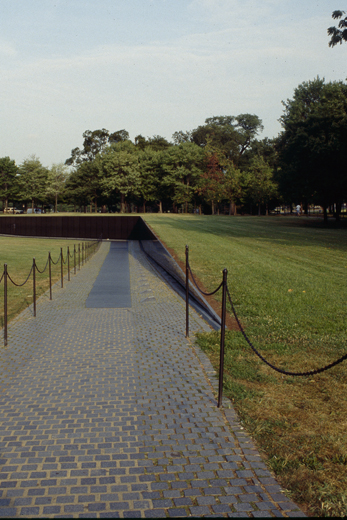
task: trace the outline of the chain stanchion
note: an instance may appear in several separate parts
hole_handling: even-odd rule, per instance
[[[61,288],[63,288],[63,253],[62,248],[60,248],[61,254],[60,252],[61,264]]]
[[[67,266],[68,272],[68,281],[70,281],[70,260],[69,245],[67,248],[67,264],[68,268]]]
[[[34,257],[33,260],[33,299],[33,307],[34,317],[36,317],[36,262]]]
[[[221,328],[220,347],[220,357],[219,376],[219,380],[218,403],[218,408],[220,408],[222,401],[223,386],[224,366],[224,356],[225,338],[226,316],[226,305],[227,283],[227,269],[224,269],[223,272],[222,301]]]
[[[80,247],[80,242],[78,245],[78,270],[80,270],[80,258],[81,254]]]
[[[189,248],[187,244],[185,248],[186,266],[186,336],[188,339],[189,335]]]
[[[74,273],[76,276],[76,247],[74,243],[74,254],[73,252],[74,260]]]
[[[51,254],[49,251],[49,282],[50,296],[50,300],[52,300],[52,281],[51,264]]]
[[[4,346],[7,346],[7,323],[8,319],[7,312],[7,278],[8,280],[7,271],[7,264],[4,264]]]
[[[81,251],[82,261],[82,267],[84,264],[84,258],[85,254],[83,253],[85,253],[84,248],[85,250],[84,246],[84,242],[82,242],[82,247],[81,245],[82,253]]]

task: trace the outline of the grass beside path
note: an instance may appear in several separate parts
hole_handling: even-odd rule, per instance
[[[15,282],[19,284],[23,283],[29,274],[34,258],[37,266],[40,271],[44,270],[50,250],[53,262],[57,262],[60,255],[60,248],[63,248],[63,252],[64,262],[67,258],[67,247],[69,246],[71,255],[73,251],[74,244],[82,243],[82,241],[15,237],[0,237],[0,276],[2,275],[5,263],[7,263],[8,273]],[[8,319],[9,321],[15,317],[33,302],[33,280],[31,275],[27,283],[22,287],[16,287],[8,280]],[[37,298],[49,289],[49,272],[47,267],[46,271],[42,274],[36,272],[36,290]],[[4,282],[0,283],[0,326],[3,327],[4,293]],[[52,284],[60,280],[61,274],[60,260],[57,265],[52,265]],[[73,269],[73,258],[70,258],[70,270]],[[67,262],[64,266],[64,275],[67,275]],[[3,342],[0,336],[0,345]]]
[[[223,268],[227,267],[229,287],[236,309],[249,337],[265,358],[277,366],[292,371],[306,371],[326,365],[347,352],[347,300],[345,294],[347,283],[347,228],[330,225],[327,229],[321,220],[293,217],[257,217],[146,215],[145,220],[171,249],[175,250],[180,260],[184,261],[184,247],[189,244],[191,268],[206,288],[212,291],[220,282]],[[289,377],[276,373],[255,356],[238,331],[229,331],[227,335],[225,370],[225,393],[232,399],[244,425],[256,440],[267,461],[292,499],[303,506],[309,514],[324,516],[347,516],[347,447],[346,424],[347,386],[347,361],[328,371],[313,377]],[[217,368],[219,351],[219,334],[213,333],[199,335],[198,342]]]

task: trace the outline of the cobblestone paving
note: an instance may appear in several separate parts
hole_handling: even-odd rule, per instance
[[[86,309],[85,302],[108,250],[108,243],[103,243],[99,251],[63,289],[55,288],[52,302],[45,295],[39,300],[35,320],[29,308],[10,324],[8,347],[0,349],[0,517],[123,517],[236,516],[240,517],[303,516],[295,504],[286,498],[260,458],[250,439],[241,427],[232,408],[216,409],[216,377],[207,357],[185,339],[184,304],[159,278],[144,256],[136,242],[129,242],[132,301],[131,309]],[[193,310],[190,327],[196,331],[207,327]]]

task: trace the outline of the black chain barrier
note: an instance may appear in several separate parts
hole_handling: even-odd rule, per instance
[[[220,284],[217,288],[217,289],[212,292],[204,292],[198,285],[195,279],[190,266],[189,261],[188,264],[188,268],[192,278],[194,284],[200,293],[201,293],[206,296],[211,296],[217,293],[221,288],[223,284],[223,280]]]
[[[61,256],[60,254],[56,262],[55,263],[51,257],[51,262],[53,265],[57,265],[61,258]]]
[[[34,265],[32,265],[31,269],[24,283],[20,284],[18,284],[13,280],[8,272],[7,271],[7,276],[11,283],[17,287],[21,287],[25,285],[29,279],[32,273]]]
[[[282,374],[290,376],[309,376],[318,374],[328,370],[339,364],[347,359],[347,354],[346,354],[332,363],[321,368],[305,372],[292,372],[281,369],[273,365],[264,358],[258,351],[254,346],[247,336],[243,328],[237,315],[230,295],[229,289],[227,286],[227,291],[229,302],[231,306],[234,315],[240,330],[244,338],[251,348],[256,355],[266,364],[271,368],[276,371]]]
[[[7,323],[8,319],[7,312],[7,280],[17,287],[23,287],[28,281],[32,273],[33,275],[33,310],[34,318],[36,315],[36,279],[35,275],[37,270],[39,274],[43,274],[49,265],[49,282],[50,300],[52,300],[52,291],[51,268],[51,264],[56,265],[61,261],[61,282],[63,288],[63,264],[68,263],[68,281],[70,281],[69,259],[75,256],[76,252],[74,244],[74,253],[70,254],[68,246],[66,260],[64,261],[63,251],[61,247],[61,252],[56,262],[53,261],[51,257],[51,253],[49,252],[46,264],[43,270],[39,269],[36,264],[35,258],[33,259],[33,263],[29,273],[25,281],[19,284],[14,281],[8,272],[7,268],[7,264],[4,264],[4,270],[0,279],[0,284],[4,279],[4,346],[7,346]],[[86,262],[86,252],[95,244],[89,245],[87,243],[87,247],[84,247],[85,257]],[[96,251],[100,245],[102,240],[98,240]],[[75,265],[74,270],[76,275],[76,267]],[[79,245],[78,244],[80,250],[80,243]]]
[[[43,270],[42,271],[38,268],[36,264],[35,265],[37,271],[41,274],[43,274],[46,270],[49,262],[49,258],[48,258],[45,266]]]
[[[188,311],[189,299],[189,293],[188,289],[189,279],[189,272],[198,291],[207,296],[215,295],[221,288],[223,289],[222,304],[221,329],[220,356],[219,383],[218,406],[219,408],[222,401],[223,373],[224,357],[225,314],[226,310],[226,295],[228,296],[229,302],[240,331],[248,344],[256,355],[267,365],[274,370],[284,375],[291,376],[297,376],[301,377],[306,376],[312,376],[328,370],[338,365],[347,359],[347,353],[335,361],[323,367],[305,372],[293,372],[282,369],[272,364],[263,357],[254,346],[246,334],[238,317],[235,310],[227,283],[227,270],[224,268],[223,275],[223,280],[217,289],[211,293],[203,292],[196,282],[189,263],[189,249],[186,245],[186,337],[189,337],[189,315]]]

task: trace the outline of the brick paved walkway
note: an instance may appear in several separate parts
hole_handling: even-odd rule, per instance
[[[109,248],[104,242],[99,251],[63,289],[55,288],[52,303],[45,294],[38,302],[36,319],[28,308],[9,326],[9,347],[0,349],[0,516],[85,517],[121,517],[236,516],[240,517],[303,516],[296,506],[284,495],[264,464],[231,408],[221,411],[216,408],[216,381],[213,369],[206,357],[185,339],[184,304],[158,277],[135,242],[129,242],[132,301],[132,309],[86,309],[85,302]],[[207,328],[193,310],[190,325],[195,331]]]

